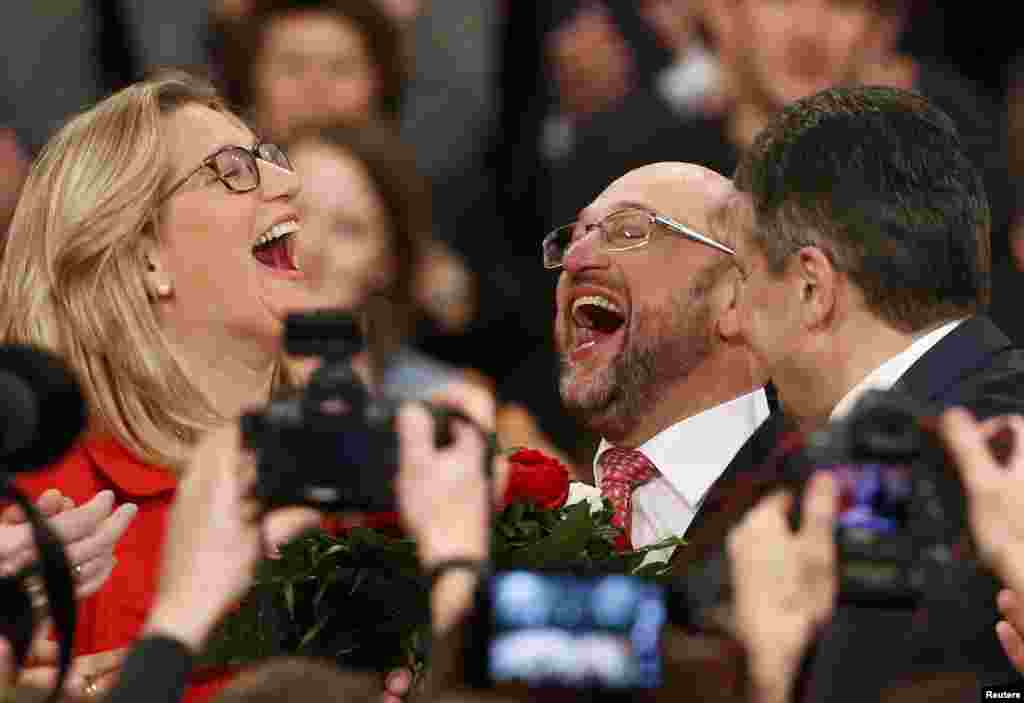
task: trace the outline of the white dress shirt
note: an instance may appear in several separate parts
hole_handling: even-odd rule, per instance
[[[910,367],[941,340],[960,325],[965,320],[959,319],[945,324],[914,341],[907,349],[891,358],[878,367],[847,392],[845,396],[837,403],[830,415],[830,420],[840,419],[846,416],[863,396],[870,390],[890,390]]]
[[[658,477],[636,489],[633,494],[631,540],[635,547],[642,547],[670,537],[684,535],[708,490],[724,471],[737,452],[769,414],[767,399],[762,388],[678,422],[655,436],[637,448],[653,463],[660,473]],[[613,445],[602,440],[594,460],[595,483],[600,486],[601,471],[598,460],[602,452]]]

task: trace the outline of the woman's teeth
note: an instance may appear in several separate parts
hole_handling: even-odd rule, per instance
[[[274,225],[261,235],[257,240],[253,248],[264,246],[283,236],[297,232],[299,228],[298,221],[291,219]]]

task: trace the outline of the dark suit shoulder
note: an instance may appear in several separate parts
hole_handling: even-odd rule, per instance
[[[934,346],[912,365],[896,385],[895,389],[906,393],[927,404],[932,411],[938,412],[948,407],[965,406],[981,417],[1024,411],[1024,349],[1018,348],[988,317],[978,316],[966,320]]]

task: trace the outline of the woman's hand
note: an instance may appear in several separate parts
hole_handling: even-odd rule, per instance
[[[747,648],[753,686],[761,701],[787,701],[801,659],[817,628],[831,615],[837,590],[836,551],[833,532],[837,508],[837,498],[834,478],[828,472],[818,472],[808,484],[800,528],[795,534],[790,528],[787,515],[792,499],[788,494],[778,493],[763,499],[729,535],[728,546],[735,597],[734,605],[737,634]]]
[[[82,598],[92,594],[99,589],[110,575],[116,563],[114,548],[137,513],[137,506],[127,503],[113,510],[115,499],[112,491],[102,491],[83,505],[76,507],[70,499],[51,488],[37,500],[36,506],[64,545],[65,551],[76,580],[76,597]],[[7,574],[15,573],[37,558],[31,530],[23,511],[17,506],[12,506],[0,514],[0,570]]]
[[[96,699],[106,694],[116,683],[127,649],[117,649],[74,658],[63,688],[67,694],[78,699]],[[17,676],[17,685],[50,690],[55,685],[58,671],[59,645],[45,636],[50,627],[45,623],[37,629],[37,635],[32,644],[24,666]],[[14,672],[8,655],[7,661],[0,662],[0,673],[4,682],[9,681]],[[7,642],[2,642],[8,650]],[[5,655],[0,651],[0,659]]]

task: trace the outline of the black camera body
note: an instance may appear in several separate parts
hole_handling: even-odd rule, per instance
[[[838,551],[841,602],[876,607],[913,608],[927,589],[941,588],[958,568],[966,566],[961,550],[966,531],[966,502],[961,482],[934,430],[934,421],[921,405],[905,395],[889,391],[873,391],[865,395],[849,416],[807,436],[802,447],[782,458],[782,475],[797,488],[792,518],[794,529],[800,524],[800,509],[808,479],[817,470],[830,470],[837,480],[841,503],[835,531]]]
[[[263,412],[244,414],[240,421],[243,445],[257,453],[257,483],[254,496],[268,509],[290,505],[307,505],[328,513],[396,511],[393,483],[399,465],[399,440],[394,427],[399,405],[398,401],[373,396],[351,368],[351,358],[364,347],[357,321],[344,311],[319,311],[287,317],[285,328],[285,349],[294,356],[318,356],[324,360],[304,389],[273,400]],[[435,444],[440,447],[451,443],[449,420],[458,413],[428,405],[435,419]]]

